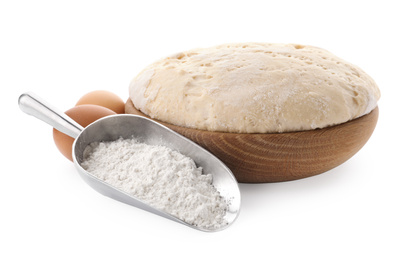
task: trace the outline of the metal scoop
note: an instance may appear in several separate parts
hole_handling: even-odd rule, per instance
[[[39,97],[32,93],[24,93],[19,98],[19,106],[22,111],[39,119],[49,124],[60,131],[74,138],[73,151],[72,157],[75,165],[81,177],[94,189],[104,195],[119,201],[145,210],[166,218],[202,231],[218,231],[224,229],[232,224],[237,217],[240,209],[240,193],[237,181],[230,170],[216,157],[198,145],[188,139],[160,124],[144,117],[124,114],[105,117],[96,121],[84,128],[74,121],[69,117],[44,101]],[[226,213],[225,218],[228,224],[214,229],[209,229],[191,225],[172,215],[157,209],[149,205],[145,202],[131,195],[108,184],[92,175],[81,167],[85,148],[92,142],[111,141],[121,138],[135,138],[144,143],[152,145],[163,145],[179,152],[193,159],[197,165],[202,167],[205,174],[212,174],[213,178],[213,186],[219,191],[221,196],[229,202],[229,207]]]

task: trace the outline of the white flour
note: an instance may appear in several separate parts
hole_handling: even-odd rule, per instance
[[[120,139],[110,142],[92,143],[86,148],[84,160],[81,164],[83,168],[96,177],[113,186],[148,203],[154,207],[169,213],[190,224],[206,228],[216,228],[226,224],[224,218],[228,205],[212,184],[212,174],[202,175],[202,168],[197,167],[192,159],[166,147],[149,145],[141,143],[134,139]]]

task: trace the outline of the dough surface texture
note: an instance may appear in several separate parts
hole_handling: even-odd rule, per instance
[[[135,107],[152,118],[175,125],[203,130],[238,133],[273,133],[310,130],[340,124],[367,114],[375,108],[380,97],[380,92],[374,80],[358,67],[347,62],[320,48],[294,44],[242,43],[238,44],[225,44],[210,48],[194,49],[161,59],[150,65],[133,79],[129,87],[129,95]]]

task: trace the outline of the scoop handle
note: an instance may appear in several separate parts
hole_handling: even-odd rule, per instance
[[[72,138],[76,138],[84,128],[64,113],[58,110],[58,109],[51,105],[35,94],[31,92],[28,92],[23,94],[19,97],[18,102],[20,109],[27,114],[35,117],[43,121],[52,126],[58,130],[72,137]]]

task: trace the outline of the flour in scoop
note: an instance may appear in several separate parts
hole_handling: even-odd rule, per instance
[[[141,143],[134,139],[120,139],[108,142],[94,142],[85,149],[84,160],[81,164],[86,171],[114,187],[123,191],[137,198],[190,224],[205,228],[217,228],[227,224],[224,218],[229,203],[223,199],[212,183],[212,174],[202,174],[202,168],[197,166],[192,159],[178,152],[164,146],[152,145]]]

